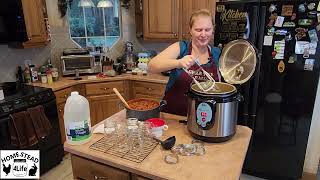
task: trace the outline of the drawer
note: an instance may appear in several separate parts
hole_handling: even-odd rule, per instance
[[[73,88],[69,87],[58,91],[56,91],[54,93],[56,97],[56,103],[59,104],[65,102],[70,95],[71,95],[72,89]]]
[[[95,162],[72,154],[71,158],[73,174],[74,179],[84,179],[88,180],[95,179],[99,179],[118,180],[130,180],[130,173],[113,167]]]
[[[117,88],[120,93],[123,93],[124,91],[124,82],[122,81],[115,81],[115,82],[97,83],[86,84],[86,94],[89,95],[102,95],[111,94],[115,94],[113,90],[111,89],[116,88]]]
[[[155,98],[160,98],[164,95],[165,87],[167,85],[163,84],[155,83],[143,82],[139,82],[137,81],[133,83],[134,91],[135,96],[141,96],[141,95],[145,96],[149,96]]]

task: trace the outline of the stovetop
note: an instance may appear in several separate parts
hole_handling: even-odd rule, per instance
[[[53,99],[55,99],[55,97],[51,89],[47,88],[38,87],[27,85],[21,85],[14,93],[10,93],[10,95],[5,95],[5,96],[4,100],[0,100],[0,116],[6,115],[17,111],[41,104],[49,101]]]

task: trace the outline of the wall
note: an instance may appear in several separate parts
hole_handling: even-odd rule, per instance
[[[45,47],[41,48],[19,49],[14,49],[10,48],[9,49],[7,45],[0,45],[0,82],[15,81],[16,81],[16,78],[17,66],[22,66],[24,69],[24,60],[29,59],[31,59],[33,64],[44,64],[50,57],[51,46],[50,44]]]

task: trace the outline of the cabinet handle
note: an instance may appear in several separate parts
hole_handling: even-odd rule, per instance
[[[65,94],[64,97],[67,98],[68,96],[69,95]]]
[[[174,33],[174,36],[177,37],[177,33]]]
[[[101,177],[94,175],[94,179],[109,179],[106,177]]]
[[[28,40],[31,40],[30,36],[29,38],[28,36]]]
[[[62,112],[62,110],[60,109],[57,111]]]
[[[105,90],[105,91],[109,89],[110,88],[100,88],[101,90]]]
[[[152,88],[147,88],[148,91],[152,91],[154,89]]]

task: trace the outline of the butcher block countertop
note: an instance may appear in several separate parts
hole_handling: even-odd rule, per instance
[[[126,73],[124,74],[118,75],[114,77],[108,77],[91,79],[92,76],[81,76],[82,80],[74,80],[74,77],[59,77],[59,80],[49,85],[50,84],[44,84],[40,82],[35,83],[31,83],[31,85],[43,87],[50,88],[54,91],[58,91],[58,90],[73,86],[74,85],[86,83],[105,82],[111,81],[126,80],[133,80],[149,82],[165,84],[168,82],[169,77],[158,74],[138,75],[134,75]]]
[[[101,134],[93,134],[91,140],[85,144],[77,146],[73,146],[66,143],[64,145],[65,151],[70,152],[72,156],[83,158],[92,161],[97,162],[103,166],[109,166],[140,176],[152,179],[162,179],[201,180],[222,180],[226,179],[231,180],[238,180],[240,176],[242,168],[250,140],[252,132],[248,127],[238,125],[236,134],[231,140],[221,143],[204,143],[205,151],[205,155],[201,156],[179,156],[179,162],[176,164],[167,164],[164,160],[165,155],[170,153],[170,151],[163,150],[160,145],[157,145],[153,151],[140,163],[136,163],[125,159],[91,149],[88,147],[104,136]],[[166,122],[169,128],[160,139],[165,139],[174,135],[176,138],[176,145],[184,143],[189,144],[191,143],[192,139],[185,124],[179,123],[179,120],[187,118],[164,113],[160,116],[167,121]],[[105,120],[112,119],[121,120],[125,119],[125,110],[122,110]]]

